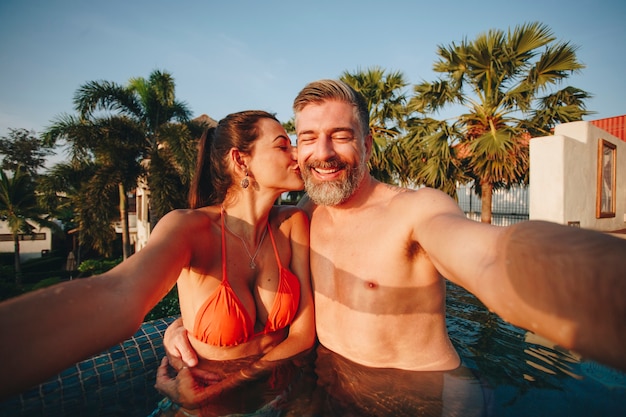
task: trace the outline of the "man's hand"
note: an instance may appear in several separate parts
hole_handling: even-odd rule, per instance
[[[155,388],[162,394],[168,397],[175,403],[187,409],[196,409],[235,389],[239,389],[247,384],[265,376],[271,371],[272,366],[264,364],[250,367],[245,371],[236,372],[223,379],[219,379],[217,375],[211,372],[183,367],[175,377],[172,373],[176,371],[169,366],[168,358],[164,357],[157,371]]]
[[[185,366],[179,371],[177,375],[175,370],[169,366],[168,358],[164,356],[157,371],[155,389],[172,400],[171,401],[188,409],[194,409],[198,408],[215,396],[215,392],[219,393],[223,390],[219,389],[209,390],[209,387],[218,385],[223,379],[214,373],[197,369],[192,369]]]
[[[170,325],[166,330],[163,341],[167,355],[172,359],[179,359],[186,367],[193,367],[198,364],[198,360],[196,352],[192,347],[188,339],[187,332],[182,323],[182,318],[179,318],[170,324]]]

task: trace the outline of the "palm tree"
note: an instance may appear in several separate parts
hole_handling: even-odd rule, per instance
[[[402,90],[408,85],[401,72],[388,72],[378,67],[374,67],[363,71],[358,71],[354,73],[344,72],[340,78],[352,87],[365,98],[370,114],[370,132],[374,139],[372,156],[369,161],[370,171],[374,177],[382,181],[390,183],[405,180],[404,172],[407,164],[407,156],[399,140],[405,114],[406,97]]]
[[[111,224],[114,219],[110,207],[112,202],[118,201],[122,230],[123,256],[125,260],[131,254],[129,233],[126,190],[134,188],[139,177],[143,175],[143,169],[140,163],[144,144],[144,133],[140,125],[130,118],[123,116],[116,116],[86,119],[65,115],[57,118],[56,122],[43,134],[47,142],[54,143],[59,137],[64,137],[70,145],[73,167],[79,169],[88,169],[91,174],[80,186],[87,199],[76,206],[81,208],[82,217],[91,221],[78,223],[84,235],[89,238],[92,246],[101,253],[107,255],[111,253],[111,241],[116,237]],[[57,171],[73,175],[76,174],[65,169]],[[92,199],[96,194],[101,199]],[[99,225],[97,229],[92,228],[94,224]],[[76,201],[85,200],[82,196]],[[93,217],[99,217],[96,222]]]
[[[126,87],[107,81],[90,82],[79,88],[74,98],[75,108],[83,118],[89,118],[97,111],[103,111],[115,115],[122,115],[133,121],[143,132],[143,157],[147,172],[147,182],[151,192],[151,218],[154,223],[167,212],[175,208],[180,208],[186,205],[186,190],[190,181],[195,161],[196,143],[194,139],[200,136],[198,127],[189,123],[191,114],[185,103],[176,100],[174,79],[169,73],[154,70],[147,79],[140,77],[131,79]]]
[[[548,134],[555,123],[579,120],[590,112],[585,111],[584,100],[590,96],[584,91],[569,86],[556,92],[550,92],[571,74],[585,67],[576,59],[576,48],[566,42],[555,43],[555,38],[546,24],[530,23],[518,26],[512,31],[491,30],[472,41],[467,40],[438,48],[439,59],[433,69],[442,75],[438,81],[422,83],[414,87],[415,96],[410,99],[410,109],[425,115],[436,112],[449,105],[461,106],[465,110],[451,127],[446,122],[426,126],[417,119],[413,127],[420,125],[428,133],[422,137],[441,158],[430,165],[431,173],[437,171],[434,166],[452,166],[463,171],[466,177],[472,178],[481,197],[481,222],[491,222],[491,196],[494,189],[528,181],[528,143],[531,134]],[[451,148],[446,156],[442,151],[443,147]],[[433,137],[440,137],[438,143]]]
[[[91,247],[100,253],[107,255],[112,252],[112,242],[115,238],[115,233],[111,226],[111,219],[115,212],[112,198],[99,198],[96,205],[89,190],[89,182],[97,173],[98,165],[91,161],[82,162],[78,160],[56,164],[38,179],[37,189],[41,206],[61,221],[66,231],[75,229],[78,234],[77,246],[75,255],[77,264],[81,262],[83,248]]]
[[[19,167],[15,171],[13,177],[9,178],[4,170],[0,170],[0,220],[6,221],[12,234],[14,245],[14,256],[15,278],[16,286],[21,287],[22,283],[21,276],[20,245],[20,236],[25,235],[32,234],[35,229],[35,225],[41,227],[47,227],[53,230],[59,229],[57,225],[47,219],[45,211],[38,205],[35,190],[35,184],[31,177],[26,170]]]
[[[458,146],[450,146],[451,138],[459,137],[459,132],[455,131],[455,126],[442,121],[427,117],[423,118],[409,117],[407,121],[407,133],[403,140],[404,148],[413,150],[405,153],[408,159],[405,174],[413,183],[439,189],[456,199],[457,184],[465,182],[471,179],[465,174],[463,165],[460,159]]]
[[[64,138],[70,142],[73,160],[83,163],[90,160],[98,166],[97,173],[89,182],[86,188],[96,195],[111,195],[114,186],[117,191],[114,199],[119,201],[119,211],[122,222],[124,258],[130,255],[127,208],[127,190],[135,187],[139,178],[145,178],[151,190],[150,217],[153,226],[160,217],[172,209],[186,206],[186,193],[194,169],[197,141],[210,118],[204,116],[189,122],[189,111],[184,104],[175,100],[173,78],[167,73],[154,71],[148,80],[141,78],[133,78],[126,87],[106,81],[88,83],[79,88],[74,97],[75,107],[80,116],[61,116],[45,133],[46,143],[53,144],[60,138]],[[86,232],[97,238],[92,240],[97,250],[109,249],[100,238],[102,234]],[[98,212],[106,207],[99,206],[82,214]]]

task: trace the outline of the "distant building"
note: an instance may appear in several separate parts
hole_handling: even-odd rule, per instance
[[[626,141],[626,115],[622,115],[613,117],[595,120],[592,120],[591,123],[595,126],[600,128],[623,141]]]
[[[620,116],[615,118],[557,124],[553,135],[531,139],[530,147],[530,183],[529,216],[530,220],[542,220],[584,228],[608,232],[626,229],[626,177],[623,173],[626,167],[626,142],[624,132],[624,123],[626,116]]]
[[[34,234],[19,234],[18,237],[20,245],[20,260],[25,261],[31,259],[40,257],[45,254],[50,252],[52,248],[52,233],[51,229],[44,227],[40,228],[35,225]],[[0,253],[14,253],[15,250],[12,233],[6,221],[0,221]]]

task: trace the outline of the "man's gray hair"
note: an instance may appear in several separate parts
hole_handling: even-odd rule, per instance
[[[293,111],[296,116],[305,107],[310,104],[318,104],[328,100],[335,100],[345,102],[350,104],[354,107],[355,115],[360,124],[363,134],[369,133],[369,112],[367,104],[363,96],[345,82],[338,80],[324,79],[309,83],[302,89],[295,99],[293,105]]]

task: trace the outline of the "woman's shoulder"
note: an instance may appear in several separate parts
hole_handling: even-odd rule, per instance
[[[220,215],[219,208],[209,207],[202,207],[204,208],[192,209],[176,209],[169,212],[162,218],[158,221],[155,231],[159,228],[169,229],[170,228],[176,228],[182,231],[189,228],[194,229],[209,226],[214,222],[219,221]]]
[[[277,205],[272,207],[270,214],[270,218],[285,221],[293,218],[301,220],[302,216],[307,217],[306,212],[302,208],[292,205]]]
[[[304,224],[308,226],[309,220],[308,216],[304,210],[298,207],[291,205],[282,205],[278,206],[273,206],[270,213],[270,221],[280,227],[286,224],[291,226]]]

